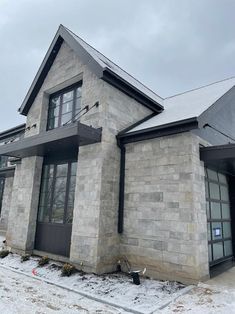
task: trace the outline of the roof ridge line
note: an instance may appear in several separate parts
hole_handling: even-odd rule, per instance
[[[123,71],[128,75],[138,82],[150,91],[163,100],[165,99],[159,95],[146,85],[139,80],[137,79],[132,75],[124,69],[122,68],[117,64],[107,57],[101,52],[88,43],[82,38],[68,28],[64,26],[61,24],[66,30],[70,32],[81,40],[91,48],[100,54],[105,58],[116,66],[121,70]],[[101,61],[103,62],[102,59]]]
[[[231,79],[235,79],[235,76],[231,76],[233,77],[226,78],[222,80],[216,81],[202,86],[188,90],[184,92],[178,93],[168,97],[164,98],[164,100],[165,100],[181,95],[194,91],[207,87],[208,87],[215,84],[226,81]]]

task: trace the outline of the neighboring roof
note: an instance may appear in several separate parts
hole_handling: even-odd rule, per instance
[[[11,137],[13,137],[18,134],[21,133],[23,133],[25,130],[26,124],[21,124],[17,126],[4,131],[0,133],[0,141],[2,141]]]
[[[128,131],[127,133],[130,133],[170,124],[176,122],[189,119],[198,117],[212,105],[235,85],[235,77],[227,79],[217,82],[195,89],[179,94],[166,98],[163,102],[164,110],[163,112],[142,123]]]
[[[160,112],[164,109],[161,104],[163,99],[137,80],[115,64],[71,31],[62,25],[61,24],[52,42],[29,90],[19,110],[21,114],[26,116],[36,96],[42,85],[44,80],[54,61],[64,40],[68,44],[81,59],[83,63],[87,65],[98,77],[103,79],[137,100],[155,112]]]

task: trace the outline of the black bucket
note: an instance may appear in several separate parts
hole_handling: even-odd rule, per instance
[[[133,279],[133,283],[136,285],[140,285],[140,281],[139,274],[138,272],[131,272],[131,275]]]

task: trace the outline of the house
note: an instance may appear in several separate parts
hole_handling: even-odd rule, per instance
[[[1,228],[6,234],[7,244],[13,251],[21,254],[27,252],[50,257],[62,261],[68,261],[88,272],[103,273],[115,270],[119,261],[125,256],[134,268],[147,267],[147,275],[155,278],[194,282],[207,278],[213,273],[231,265],[235,249],[234,232],[234,214],[235,200],[233,191],[235,168],[235,104],[235,77],[164,99],[154,93],[61,24],[31,86],[19,110],[20,114],[26,116],[26,124],[15,127],[0,134],[0,184]]]

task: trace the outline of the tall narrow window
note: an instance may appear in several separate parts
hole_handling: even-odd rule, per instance
[[[81,109],[81,83],[66,89],[55,94],[51,95],[49,103],[48,118],[48,123],[47,128],[48,130],[63,126],[67,123],[72,122],[77,118]]]
[[[44,165],[41,185],[41,189],[39,207],[38,220],[39,222],[59,224],[72,223],[73,213],[74,199],[75,189],[77,162],[62,162],[60,163]]]

